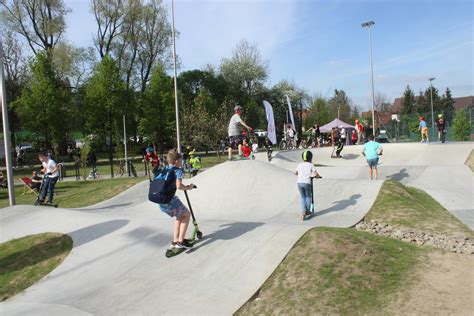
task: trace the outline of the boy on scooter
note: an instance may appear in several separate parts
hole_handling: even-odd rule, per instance
[[[173,196],[169,202],[165,204],[158,204],[161,211],[167,214],[171,217],[176,217],[173,228],[173,240],[170,248],[191,248],[192,244],[187,240],[185,239],[186,231],[188,227],[190,219],[190,212],[179,199],[175,194],[176,189],[183,190],[191,190],[194,188],[194,184],[185,185],[181,182],[185,174],[181,168],[182,155],[177,152],[171,150],[167,156],[167,165],[159,176],[163,176],[163,178],[171,177],[175,179],[168,191],[173,193]]]
[[[294,175],[298,175],[297,182],[298,190],[300,194],[301,198],[301,205],[302,209],[301,218],[304,222],[306,216],[310,215],[312,200],[313,193],[312,191],[311,178],[319,178],[320,176],[314,166],[312,162],[312,158],[313,156],[311,151],[305,150],[302,155],[303,162],[298,165]]]

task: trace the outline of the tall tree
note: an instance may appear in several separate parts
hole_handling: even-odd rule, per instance
[[[314,98],[314,100],[312,104],[308,111],[309,111],[308,117],[306,122],[305,127],[308,128],[316,124],[320,126],[324,125],[331,121],[330,111],[326,99],[320,95],[319,95]]]
[[[107,145],[111,170],[111,175],[113,178],[113,156],[112,141],[118,133],[122,120],[122,115],[125,114],[123,97],[125,93],[125,85],[120,76],[119,70],[116,61],[111,57],[107,55],[96,66],[92,76],[86,84],[85,89],[85,127],[87,132],[93,134],[100,135]]]
[[[42,147],[52,147],[57,151],[62,143],[66,141],[65,136],[70,128],[69,123],[73,114],[69,106],[70,98],[69,89],[62,84],[55,73],[50,59],[44,51],[37,54],[35,58],[30,64],[30,69],[31,79],[18,100],[15,104],[23,126],[30,130],[35,132],[39,137],[36,138]]]
[[[16,148],[15,137],[14,137],[16,128],[17,116],[13,108],[12,103],[20,97],[20,93],[26,83],[27,71],[27,64],[20,41],[16,37],[12,31],[6,31],[1,39],[3,43],[2,50],[2,55],[4,56],[3,63],[6,75],[6,89],[8,104],[8,111],[12,148]],[[16,156],[16,151],[14,153]]]
[[[24,37],[32,51],[35,55],[39,53],[43,50],[49,50],[55,47],[61,39],[66,27],[65,17],[69,11],[65,6],[63,0],[2,0],[0,4],[3,8],[2,13],[2,19],[8,27],[8,28]]]
[[[408,84],[405,90],[400,111],[400,114],[408,114],[408,115],[413,113],[416,111],[415,104],[415,98],[413,90],[411,89],[409,85]]]
[[[338,110],[339,112],[339,118],[343,121],[347,121],[349,118],[351,114],[351,102],[349,98],[347,96],[344,90],[339,90],[335,89],[335,91],[334,95],[328,102],[329,107],[330,109],[330,113],[333,118],[337,118],[338,116]]]
[[[452,95],[450,89],[446,88],[445,94],[443,96],[441,100],[441,105],[442,103],[441,109],[447,122],[452,122],[455,110],[454,107],[454,100],[452,99]]]
[[[435,111],[435,112],[440,110],[442,106],[441,103],[441,98],[440,100],[438,89],[434,87],[430,86],[425,90],[424,95],[424,100],[425,98],[427,105],[428,103],[428,107],[426,112],[431,112],[431,98],[432,96],[433,107],[433,111]]]
[[[430,101],[425,98],[425,93],[421,90],[420,90],[418,95],[416,98],[416,112],[419,114],[424,114],[430,111],[430,107],[429,102]]]
[[[267,78],[268,74],[268,68],[266,63],[262,58],[258,49],[257,45],[251,45],[245,40],[241,40],[234,50],[231,58],[222,60],[220,68],[225,80],[229,82],[236,89],[245,92],[249,96],[254,95]]]
[[[173,89],[173,81],[171,77],[167,76],[164,67],[159,65],[154,70],[151,77],[150,85],[144,93],[142,101],[142,113],[139,123],[139,128],[140,134],[148,138],[150,142],[156,143],[161,153],[166,148],[174,146],[175,134],[176,130],[175,125],[174,98]]]
[[[123,30],[122,26],[125,21],[125,9],[124,0],[92,0],[91,9],[95,17],[98,26],[96,36],[95,34],[94,40],[95,44],[101,58],[103,58],[107,55],[111,54],[113,48],[112,44],[116,38],[122,34]]]

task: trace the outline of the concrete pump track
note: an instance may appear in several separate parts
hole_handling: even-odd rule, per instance
[[[372,206],[384,179],[394,179],[426,191],[469,227],[474,228],[473,191],[473,174],[465,162],[473,148],[473,143],[427,144],[385,144],[379,167],[380,173],[379,180],[370,182],[361,146],[349,146],[344,149],[344,158],[330,158],[331,148],[312,149],[315,163],[323,165],[317,169],[324,179],[315,181],[316,216],[305,222],[300,221],[299,197],[293,172],[301,157],[301,151],[279,152],[271,163],[266,162],[266,153],[257,154],[256,161],[235,161],[222,163],[184,182],[197,184],[198,189],[188,193],[204,238],[191,250],[168,260],[164,255],[171,240],[172,220],[147,199],[148,181],[142,182],[113,198],[93,206],[79,209],[59,209],[20,205],[0,210],[0,242],[42,232],[59,232],[69,234],[74,242],[73,250],[63,263],[42,280],[16,296],[0,304],[0,315],[198,315],[230,315],[253,295],[274,270],[299,238],[311,227],[351,227],[361,220]]]

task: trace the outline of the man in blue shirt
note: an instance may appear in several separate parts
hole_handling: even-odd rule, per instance
[[[377,172],[378,174],[377,168],[379,157],[379,155],[382,155],[382,148],[380,144],[374,141],[374,137],[372,134],[368,135],[368,142],[364,145],[364,149],[362,153],[366,158],[369,166],[369,173],[371,181],[373,179],[377,180]]]
[[[419,130],[421,130],[421,142],[424,142],[426,138],[426,142],[429,142],[428,131],[428,127],[426,121],[425,121],[423,116],[420,116],[419,119]]]

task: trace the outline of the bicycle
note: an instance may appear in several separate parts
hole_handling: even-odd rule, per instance
[[[125,172],[124,169],[124,165],[123,160],[119,160],[118,165],[117,175],[120,177],[123,176],[124,172]]]
[[[285,137],[280,141],[279,146],[280,150],[286,150],[284,149],[293,150],[295,148],[294,143],[295,142],[291,139],[288,139]]]

